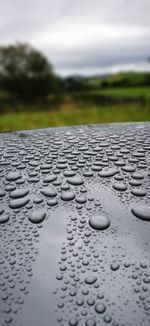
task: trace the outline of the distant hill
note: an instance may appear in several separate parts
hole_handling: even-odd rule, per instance
[[[83,84],[92,88],[110,87],[139,86],[150,86],[150,73],[148,72],[134,72],[130,71],[128,72],[122,72],[114,74],[104,75],[91,76],[87,77],[81,76],[72,76],[70,77],[72,80],[80,82],[81,81],[83,86]]]

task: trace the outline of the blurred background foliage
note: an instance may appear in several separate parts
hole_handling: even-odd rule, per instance
[[[131,71],[108,75],[87,77],[81,76],[72,76],[64,78],[57,75],[54,71],[52,65],[42,53],[28,44],[18,43],[17,44],[0,47],[0,131],[6,131],[35,128],[41,128],[55,126],[115,122],[146,121],[150,121],[150,73],[146,72],[135,72]]]

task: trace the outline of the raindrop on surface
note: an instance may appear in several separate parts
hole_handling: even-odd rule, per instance
[[[85,323],[86,326],[96,326],[96,321],[92,318],[88,318]]]
[[[123,181],[123,179],[124,179],[122,175],[116,174],[118,175],[114,176],[114,179],[118,181]]]
[[[103,317],[105,318],[103,318],[106,323],[110,323],[112,319],[111,316],[107,315],[105,316]]]
[[[97,230],[103,230],[109,227],[110,223],[110,221],[109,221],[108,217],[101,215],[94,215],[96,216],[92,216],[89,221],[90,226],[94,229]]]
[[[80,298],[76,300],[76,303],[78,306],[82,306],[84,304],[84,300]]]
[[[86,200],[85,196],[81,195],[76,197],[76,202],[80,204],[82,204],[86,203],[87,199]]]
[[[120,191],[124,191],[128,189],[127,188],[126,184],[122,183],[118,183],[120,182],[113,184],[113,188],[116,190]]]
[[[29,190],[25,189],[17,189],[15,190],[10,193],[10,197],[15,199],[20,198],[26,196],[29,192]]]
[[[55,189],[48,187],[44,188],[41,190],[41,192],[42,194],[48,197],[54,197],[58,194],[53,190]]]
[[[70,191],[71,192],[67,191],[69,192],[65,191],[67,192],[63,192],[61,196],[61,199],[65,201],[70,201],[74,199],[75,198],[75,194],[74,193]]]
[[[42,181],[45,183],[49,183],[55,181],[57,178],[58,177],[53,174],[52,174],[48,176]]]
[[[95,311],[98,313],[104,313],[106,309],[106,306],[102,303],[97,303],[95,306]]]
[[[70,186],[67,184],[62,184],[61,186],[61,190],[66,191],[70,189]]]
[[[93,276],[89,276],[85,278],[85,283],[88,284],[92,284],[96,282],[97,281],[97,277],[92,275]]]
[[[69,324],[70,326],[74,326],[78,325],[78,320],[75,318],[70,318],[69,320]]]
[[[9,221],[9,216],[4,215],[2,209],[0,212],[0,224],[4,223]]]
[[[131,193],[135,196],[137,196],[142,197],[146,195],[146,191],[143,189],[137,188],[135,188],[131,190]]]
[[[84,171],[83,174],[83,176],[88,177],[92,177],[93,176],[93,172],[91,171]]]
[[[47,205],[50,206],[54,206],[58,204],[58,201],[55,199],[50,199],[49,201],[48,199]]]
[[[10,172],[6,177],[7,180],[10,181],[14,181],[22,177],[21,176],[18,172]]]
[[[111,270],[115,271],[119,269],[120,265],[116,262],[115,262],[111,264]]]
[[[144,178],[145,177],[141,174],[136,172],[134,173],[130,176],[134,179],[136,179],[140,180]]]
[[[71,178],[68,178],[67,181],[69,184],[74,185],[82,185],[84,183],[82,179],[80,178],[82,177],[75,177]]]
[[[101,177],[111,177],[120,172],[118,170],[114,168],[109,168],[111,169],[104,169],[99,173],[97,174]]]
[[[103,169],[99,166],[96,166],[94,165],[90,168],[94,171],[98,171],[98,172],[102,170]]]
[[[36,211],[35,210],[29,218],[29,220],[33,223],[37,223],[35,224],[40,223],[45,219],[46,216],[46,213],[42,211],[37,211],[39,210]]]
[[[133,210],[131,210],[134,215],[139,218],[146,221],[150,221],[150,206],[148,205],[139,205],[141,206],[137,206],[133,208],[131,209]]]
[[[70,170],[66,171],[62,174],[64,174],[64,176],[69,177],[75,176],[75,172],[71,170],[69,171]]]
[[[15,199],[10,202],[10,207],[14,209],[19,208],[20,208],[25,205],[29,202],[29,198],[27,197],[28,198],[23,198]]]
[[[127,165],[129,166],[125,165],[127,166],[122,167],[122,170],[126,172],[130,172],[128,173],[133,172],[135,171],[135,167],[131,165]]]
[[[93,298],[89,298],[87,301],[88,305],[91,306],[95,304],[95,300]]]
[[[130,185],[134,186],[138,187],[136,186],[141,186],[142,184],[142,182],[135,179],[131,180],[129,182]]]
[[[4,197],[5,196],[5,192],[1,190],[0,191],[0,197]]]

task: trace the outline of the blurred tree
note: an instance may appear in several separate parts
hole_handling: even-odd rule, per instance
[[[32,100],[45,98],[47,94],[54,92],[57,87],[58,81],[58,77],[55,76],[53,71],[52,66],[48,61],[46,57],[39,51],[35,49],[28,44],[17,43],[16,45],[2,46],[0,48],[0,87],[4,90],[8,91],[14,96],[16,96],[22,100],[28,101]]]
[[[88,84],[86,78],[81,77],[77,77],[71,76],[73,77],[68,77],[66,78],[64,83],[65,85],[66,90],[71,93],[74,92],[87,91],[91,89],[92,89],[91,85]]]

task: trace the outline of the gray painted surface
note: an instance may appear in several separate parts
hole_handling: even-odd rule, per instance
[[[55,128],[7,133],[0,134],[0,325],[23,326],[85,325],[89,326],[96,325],[141,325],[146,326],[150,325],[150,178],[149,162],[150,158],[150,123],[139,123],[137,124],[113,124]]]

